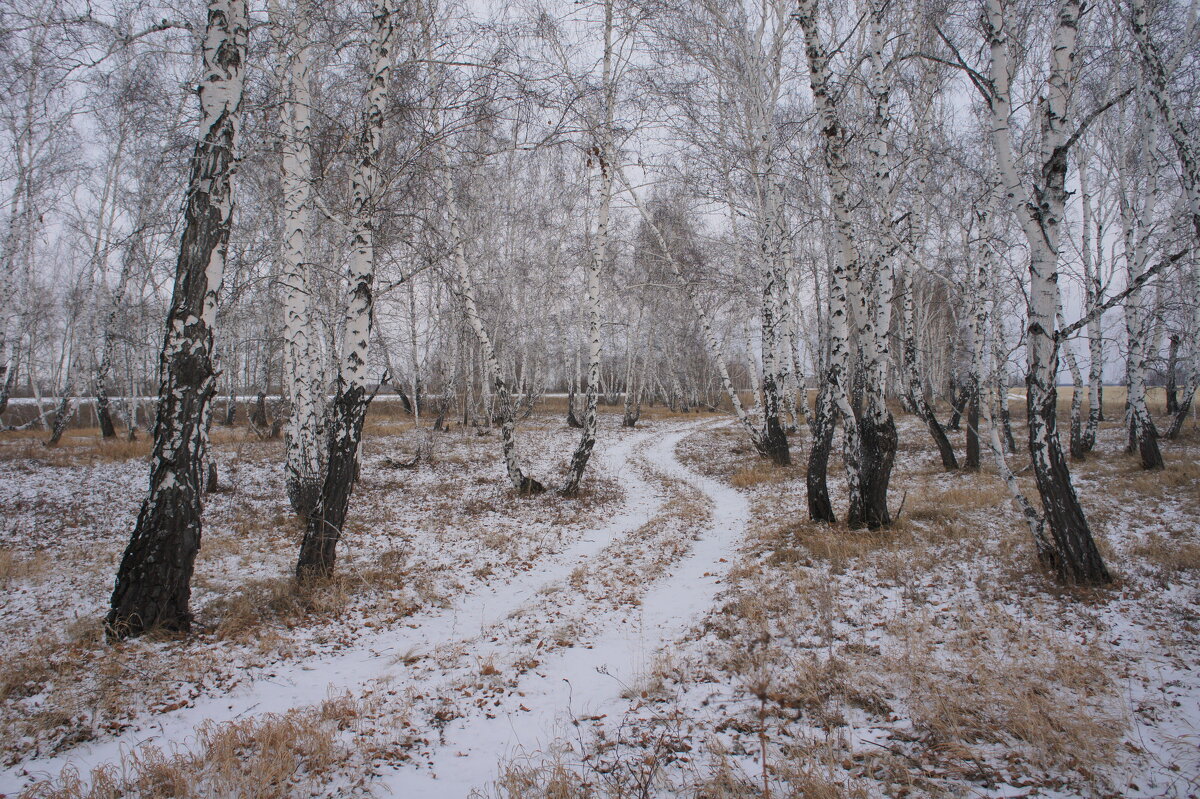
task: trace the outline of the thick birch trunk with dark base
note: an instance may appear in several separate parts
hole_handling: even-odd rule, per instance
[[[233,207],[231,184],[241,104],[247,40],[246,6],[243,0],[210,0],[203,51],[206,78],[200,89],[202,111],[201,135],[194,154],[175,282],[162,353],[162,376],[155,426],[149,493],[142,505],[130,543],[121,561],[106,623],[109,637],[126,638],[157,628],[185,632],[190,628],[190,581],[201,538],[201,482],[207,442],[207,409],[216,389],[212,357],[213,329],[218,295],[222,282]]]
[[[768,372],[764,374],[763,386],[764,394],[767,399],[765,406],[766,410],[760,448],[761,453],[776,465],[783,466],[791,466],[791,458],[789,444],[785,428],[781,421],[779,397],[779,391],[775,381],[775,376]]]
[[[1096,545],[1070,480],[1069,469],[1058,438],[1056,427],[1057,392],[1052,386],[1047,390],[1030,379],[1028,391],[1031,399],[1027,405],[1029,424],[1029,444],[1035,480],[1041,497],[1046,522],[1055,545],[1054,553],[1040,553],[1043,563],[1053,569],[1064,581],[1079,584],[1109,583],[1111,578]],[[1041,396],[1040,403],[1032,398]]]
[[[101,431],[102,438],[107,439],[116,437],[116,432],[108,396],[104,386],[99,384],[95,393],[95,401],[98,425]]]
[[[835,410],[830,389],[826,383],[820,390],[811,423],[812,443],[807,462],[806,487],[809,516],[812,521],[835,523],[836,518],[829,495],[827,481],[828,465],[835,429]]]
[[[848,522],[852,528],[890,523],[886,497],[896,444],[895,427],[885,403],[883,379],[888,358],[887,335],[892,290],[890,268],[878,261],[875,277],[867,272],[855,244],[847,138],[838,116],[828,70],[829,56],[820,39],[816,0],[798,0],[796,17],[803,34],[810,83],[818,116],[826,176],[829,182],[837,255],[833,262],[830,279],[829,354],[824,387],[843,424],[843,452],[849,500]],[[866,402],[865,411],[857,413],[847,390],[855,377],[852,360],[851,322],[863,357],[857,376],[871,381],[859,394]],[[889,183],[886,153],[877,128],[872,150],[876,157],[874,169],[881,186]],[[877,97],[877,113],[886,113],[886,94]],[[877,43],[879,17],[872,15],[872,40]],[[864,277],[876,280],[870,291],[865,290]],[[871,87],[875,93],[881,89],[873,77]],[[881,66],[873,57],[872,67]]]
[[[280,105],[280,126],[282,133],[281,185],[283,190],[284,226],[281,247],[281,280],[284,290],[284,342],[283,351],[284,393],[288,409],[286,436],[286,485],[291,508],[304,520],[315,511],[323,483],[322,434],[324,391],[321,376],[321,358],[314,328],[313,296],[308,241],[311,234],[311,160],[310,89],[309,0],[299,0],[293,6],[290,42],[283,32],[283,12],[277,0],[272,0],[269,9],[279,64],[277,81],[284,100]]]
[[[371,74],[367,99],[367,115],[361,135],[359,159],[352,177],[352,251],[349,269],[349,300],[346,311],[337,391],[332,409],[325,476],[315,510],[309,515],[296,569],[297,580],[304,582],[328,578],[333,574],[336,552],[359,471],[358,455],[364,419],[372,396],[367,393],[367,361],[373,324],[375,255],[374,246],[374,203],[379,180],[378,169],[389,80],[392,66],[393,0],[375,0],[372,6]]]
[[[852,529],[867,528],[872,530],[890,525],[892,521],[887,502],[887,496],[898,440],[894,421],[890,414],[882,416],[866,412],[858,426],[861,445],[859,466],[860,480],[857,503],[853,493],[847,516],[847,524]]]
[[[967,423],[965,449],[964,471],[978,472],[981,468],[979,427],[980,415],[980,391],[978,387],[972,390],[967,405]]]
[[[1000,0],[987,0],[985,19],[991,56],[991,87],[992,137],[1004,197],[1021,223],[1030,252],[1026,331],[1027,375],[1027,416],[1031,462],[1055,551],[1041,556],[1065,582],[1084,584],[1108,583],[1111,579],[1098,550],[1074,490],[1056,430],[1057,396],[1055,386],[1058,364],[1055,320],[1058,303],[1058,246],[1066,198],[1067,146],[1067,107],[1074,77],[1073,65],[1081,4],[1079,0],[1064,0],[1058,7],[1045,100],[1041,103],[1041,160],[1038,179],[1030,192],[1023,187],[1014,161],[1010,131],[1009,54],[1004,14]]]
[[[313,578],[327,578],[333,574],[336,558],[336,548],[344,525],[358,472],[358,454],[364,420],[370,399],[362,385],[340,388],[331,408],[331,425],[325,477],[313,511],[309,515],[296,569],[297,578],[304,582]]]
[[[587,272],[585,305],[588,319],[588,376],[580,440],[573,453],[567,476],[559,491],[561,496],[573,496],[577,494],[596,441],[598,391],[601,374],[600,273],[607,257],[610,209],[615,176],[614,163],[618,156],[614,144],[614,120],[616,89],[613,67],[613,0],[606,0],[604,4],[604,44],[601,79],[604,95],[604,117],[599,126],[598,135],[592,154],[599,169],[600,199],[593,249]]]

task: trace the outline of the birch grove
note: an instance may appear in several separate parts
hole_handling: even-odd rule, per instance
[[[305,529],[294,573],[297,584],[325,585],[355,518],[351,498],[365,469],[431,469],[440,443],[465,434],[494,442],[490,478],[525,503],[586,503],[604,486],[605,452],[669,417],[723,414],[766,475],[803,475],[807,517],[849,537],[890,529],[903,514],[906,453],[917,452],[951,487],[989,480],[1002,487],[1046,572],[1069,584],[1107,584],[1121,565],[1106,563],[1071,469],[1093,469],[1118,427],[1133,468],[1168,472],[1195,425],[1200,385],[1200,110],[1191,70],[1199,31],[1194,3],[967,0],[913,6],[869,0],[679,0],[460,6],[435,0],[188,2],[176,8],[144,3],[22,3],[0,21],[0,426],[62,450],[94,432],[103,447],[153,436],[149,487],[119,570],[107,620],[111,637],[189,628],[190,576],[201,539],[204,490],[237,490],[207,454],[209,435],[277,449],[287,507]],[[370,420],[394,413],[422,443],[416,452],[375,452]],[[561,428],[575,431],[550,453],[534,445]]]

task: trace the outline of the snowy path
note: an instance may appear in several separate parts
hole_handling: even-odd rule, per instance
[[[333,694],[369,694],[375,688],[415,687],[432,699],[470,675],[482,655],[509,656],[521,647],[506,640],[504,623],[522,608],[570,599],[561,590],[572,571],[603,569],[606,549],[634,536],[645,525],[668,514],[667,499],[688,490],[700,491],[711,515],[686,555],[658,580],[643,578],[650,588],[632,614],[593,613],[594,627],[580,644],[545,656],[540,668],[525,673],[517,687],[488,709],[458,719],[443,730],[442,745],[420,761],[421,768],[407,766],[384,774],[383,781],[394,795],[463,796],[494,778],[499,758],[522,751],[531,752],[560,734],[569,715],[599,714],[616,705],[624,687],[634,684],[660,650],[682,634],[710,606],[742,534],[748,512],[744,497],[681,466],[673,452],[678,441],[706,426],[694,424],[665,431],[639,430],[597,453],[625,490],[623,511],[561,552],[507,582],[461,597],[448,609],[431,609],[407,619],[405,627],[367,635],[345,651],[276,666],[229,693],[198,698],[191,706],[156,716],[152,724],[100,742],[79,746],[56,757],[33,760],[0,772],[0,794],[21,789],[33,776],[53,776],[69,765],[83,775],[99,764],[118,762],[139,746],[153,744],[167,749],[192,743],[198,725],[318,704]]]
[[[571,720],[620,712],[623,692],[637,684],[663,650],[687,631],[712,604],[742,536],[749,513],[747,501],[738,492],[699,475],[681,465],[673,453],[679,441],[697,430],[696,426],[661,437],[645,454],[649,468],[701,491],[712,513],[687,556],[675,564],[671,572],[652,584],[635,613],[612,619],[602,632],[583,646],[572,647],[523,677],[514,691],[489,713],[458,721],[444,732],[445,745],[421,767],[406,766],[382,778],[394,796],[464,797],[495,779],[500,761],[544,751],[556,738],[571,734]]]

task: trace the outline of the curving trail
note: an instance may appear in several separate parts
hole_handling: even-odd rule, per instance
[[[275,666],[267,676],[249,680],[230,693],[198,698],[193,705],[154,717],[153,725],[0,771],[0,794],[18,791],[34,777],[56,775],[69,765],[85,776],[97,765],[120,762],[141,745],[188,746],[199,725],[319,704],[333,694],[369,695],[377,688],[414,688],[431,699],[451,693],[474,673],[481,656],[527,656],[536,651],[530,642],[553,635],[543,619],[570,611],[586,620],[587,631],[575,646],[540,654],[539,667],[522,674],[518,684],[483,711],[468,712],[442,729],[439,744],[413,764],[386,771],[374,785],[396,796],[464,796],[494,779],[500,759],[537,751],[563,733],[572,717],[619,710],[622,691],[638,681],[661,651],[686,632],[712,604],[744,530],[749,508],[740,493],[690,471],[677,460],[674,450],[680,440],[712,425],[694,422],[683,427],[629,432],[596,453],[624,487],[626,500],[621,513],[587,533],[562,552],[505,582],[462,596],[448,609],[433,608],[409,618],[404,627],[366,635],[348,650]],[[676,524],[692,537],[690,550],[661,573],[640,575],[636,588],[641,595],[637,607],[620,609],[576,602],[567,585],[572,572],[600,573],[638,548],[638,532],[653,524]],[[673,517],[668,500],[699,493],[708,518],[700,525]],[[543,613],[520,618],[527,608]]]
[[[646,575],[648,587],[634,613],[614,615],[586,645],[572,647],[523,676],[515,692],[507,696],[487,715],[480,714],[459,721],[444,731],[444,745],[420,767],[406,766],[382,777],[385,784],[396,796],[465,796],[495,779],[499,762],[541,752],[562,735],[571,735],[571,720],[619,713],[625,704],[622,694],[648,672],[658,657],[711,607],[744,532],[750,509],[744,496],[683,466],[673,452],[681,439],[708,425],[693,425],[656,438],[643,454],[643,462],[650,470],[701,492],[710,516],[695,536],[690,552],[663,575]]]

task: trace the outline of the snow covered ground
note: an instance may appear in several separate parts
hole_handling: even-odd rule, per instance
[[[1119,581],[1106,591],[1065,591],[1034,565],[1024,530],[993,475],[942,474],[922,429],[904,419],[892,493],[900,522],[887,533],[854,533],[807,523],[802,468],[771,468],[752,455],[741,431],[722,417],[650,417],[631,432],[605,414],[588,488],[580,499],[511,497],[494,438],[462,429],[439,436],[383,420],[369,424],[363,472],[339,558],[340,579],[314,592],[298,592],[289,579],[300,532],[285,508],[279,444],[221,429],[214,436],[223,490],[209,498],[193,597],[198,629],[190,638],[104,644],[97,633],[118,559],[144,490],[147,469],[137,445],[101,446],[81,437],[52,452],[28,436],[0,437],[0,794],[94,795],[703,796],[1193,795],[1200,787],[1200,440],[1167,446],[1168,472],[1147,476],[1120,452],[1119,429],[1105,429],[1099,455],[1077,468],[1077,484]],[[536,417],[521,430],[521,445],[539,479],[562,472],[575,435],[556,419]],[[419,449],[433,456],[411,471],[388,466]]]

